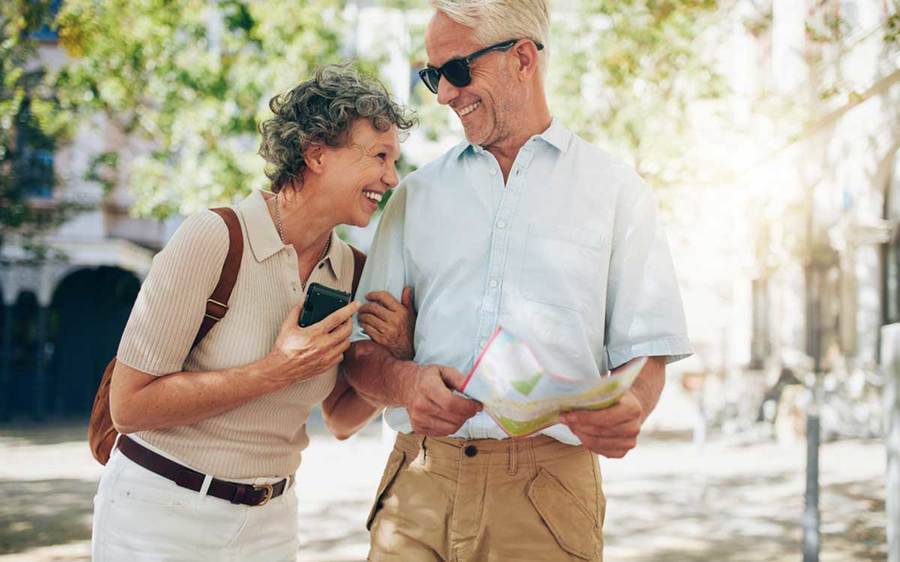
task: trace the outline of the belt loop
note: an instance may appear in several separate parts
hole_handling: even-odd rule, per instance
[[[123,433],[117,433],[115,437],[113,445],[110,452],[110,456],[111,458],[112,454],[116,452],[118,448],[120,439],[123,437]]]
[[[206,496],[211,483],[213,479],[212,475],[206,474],[200,489],[198,492],[201,496]]]
[[[512,476],[516,474],[518,469],[518,442],[513,439],[508,439],[508,466],[507,468],[508,474]]]
[[[527,449],[532,468],[532,474],[536,475],[538,471],[538,465],[535,453],[534,446],[536,437],[530,437],[524,444]]]

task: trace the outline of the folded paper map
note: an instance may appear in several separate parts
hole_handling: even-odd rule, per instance
[[[629,389],[647,359],[632,362],[612,375],[593,378],[589,380],[577,379],[546,371],[539,363],[526,343],[498,327],[494,334],[479,356],[460,391],[466,396],[482,403],[485,410],[510,437],[527,436],[557,423],[560,412],[580,409],[601,409],[613,405]]]

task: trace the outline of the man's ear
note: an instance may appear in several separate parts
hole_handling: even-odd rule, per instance
[[[522,78],[526,80],[538,71],[538,56],[539,52],[533,42],[527,41],[520,41],[516,46],[514,52],[516,56],[517,66],[516,71]]]
[[[325,149],[321,144],[310,144],[304,152],[304,159],[307,169],[316,174],[320,174],[324,171]]]

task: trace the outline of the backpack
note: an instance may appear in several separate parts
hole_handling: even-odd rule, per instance
[[[219,215],[225,222],[229,232],[229,247],[218,282],[206,304],[206,312],[191,347],[191,351],[199,344],[213,326],[224,317],[228,309],[228,302],[240,269],[244,242],[240,222],[234,210],[230,208],[213,208],[212,211]],[[118,435],[111,418],[110,407],[110,382],[117,359],[113,358],[105,368],[92,407],[88,429],[88,440],[92,454],[97,461],[105,465],[108,461]],[[357,289],[366,257],[363,253],[350,245],[354,259],[354,274],[352,284],[352,294],[354,298]]]

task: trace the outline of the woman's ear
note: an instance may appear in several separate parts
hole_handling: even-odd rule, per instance
[[[310,144],[304,152],[304,159],[307,169],[316,174],[320,174],[324,171],[325,153],[325,149],[322,145],[316,144]]]

